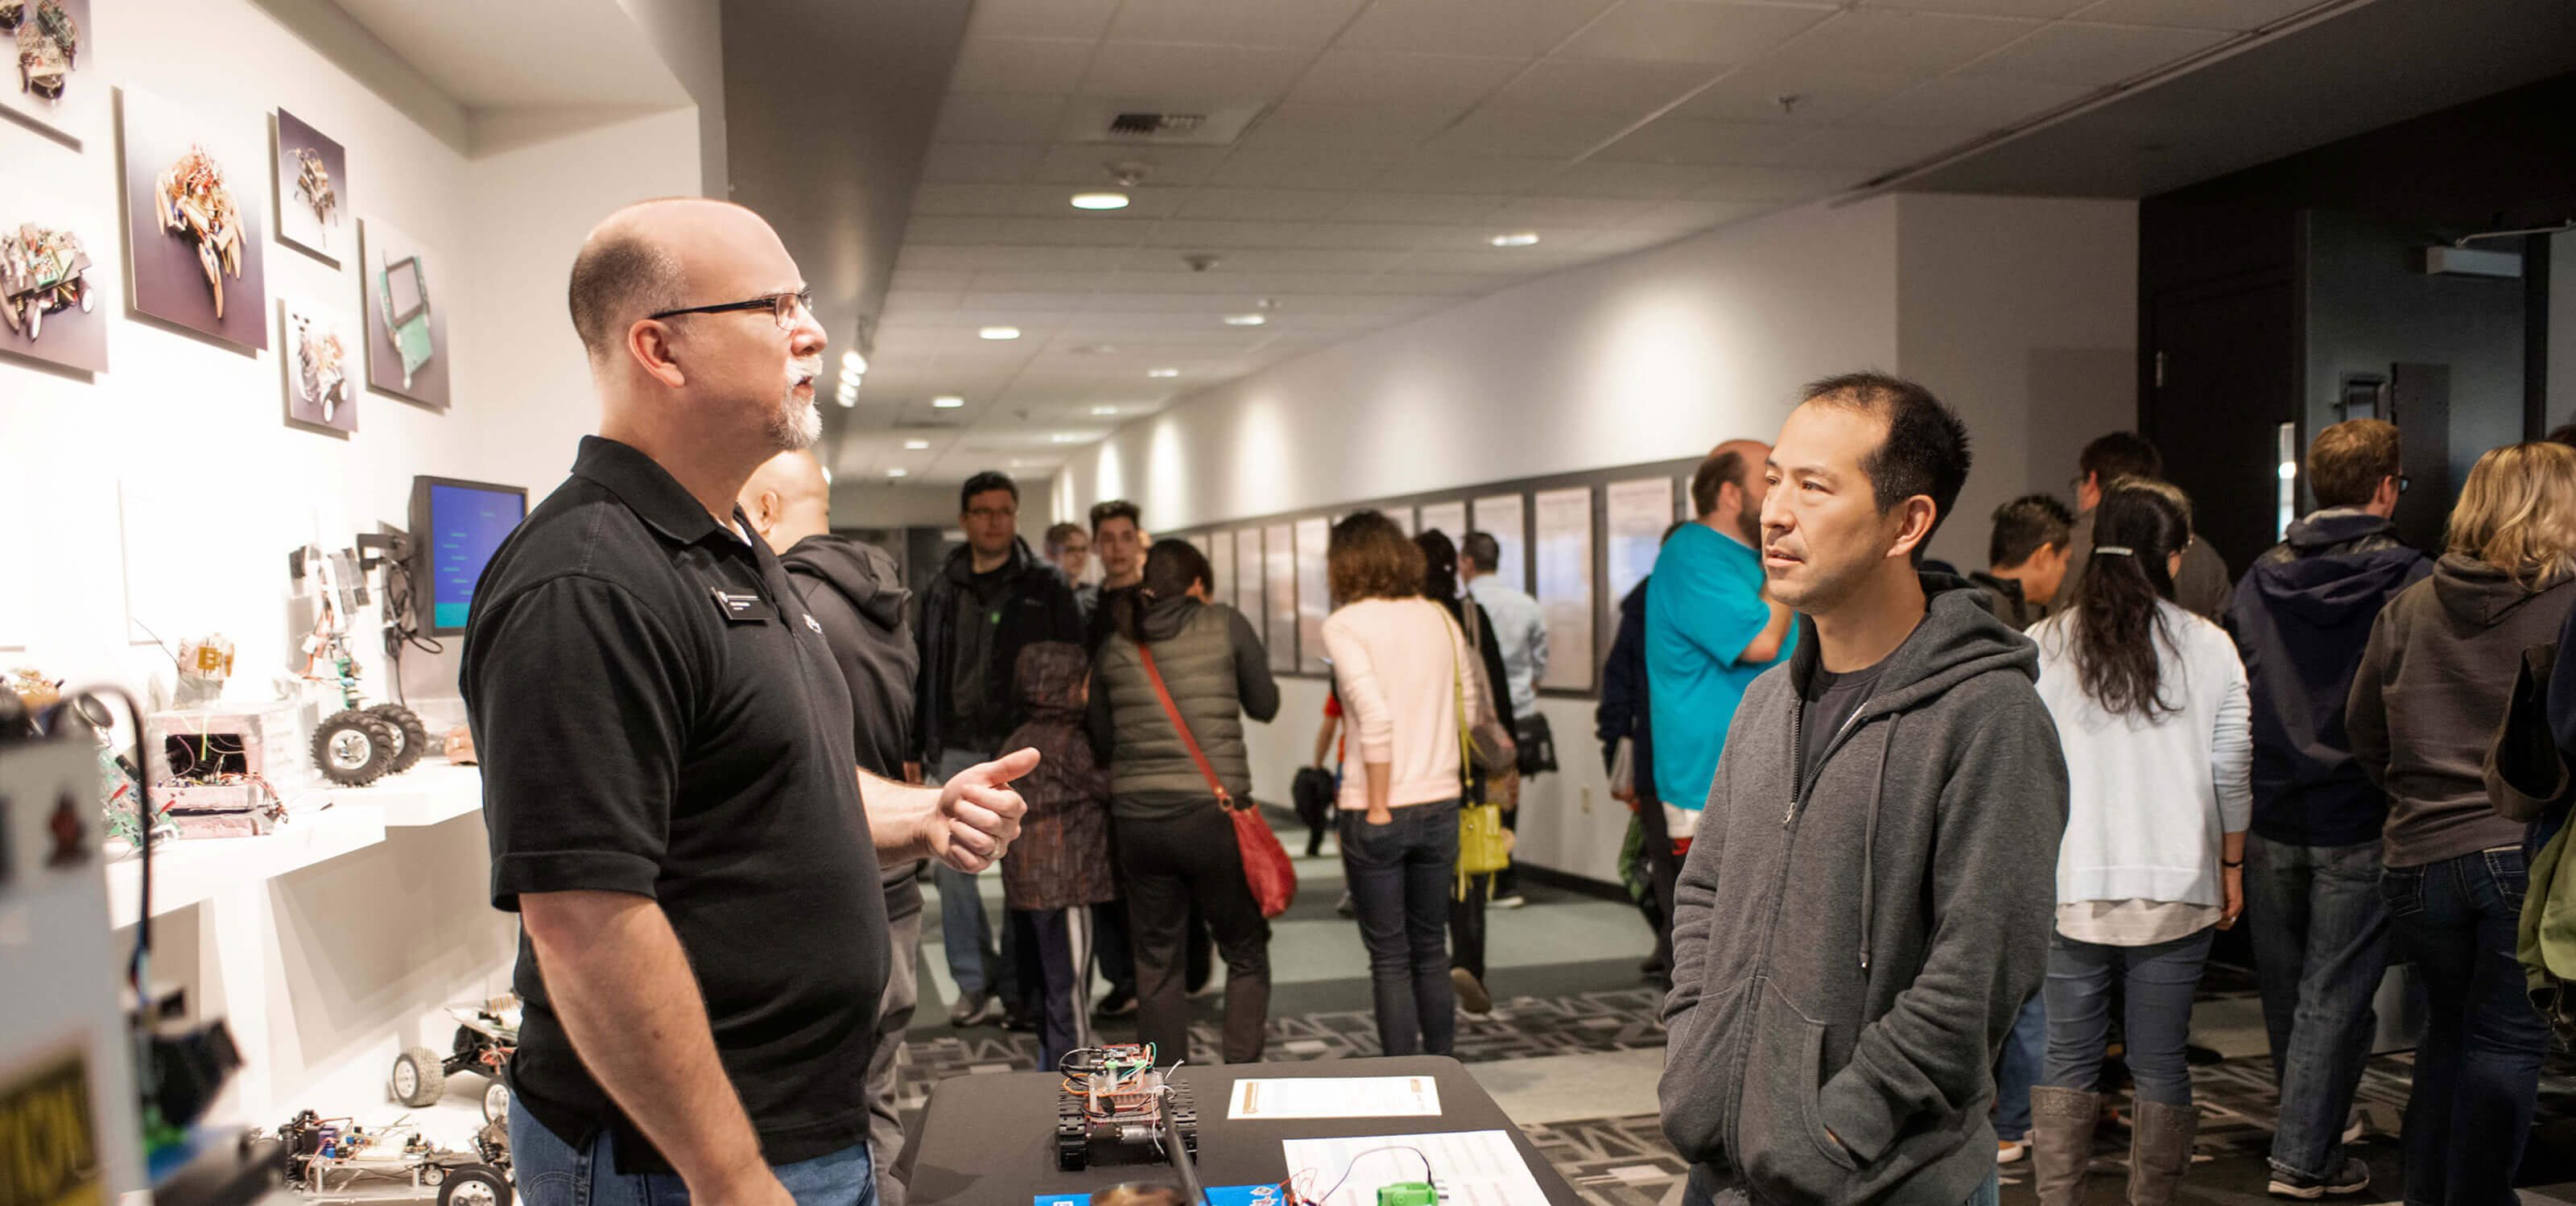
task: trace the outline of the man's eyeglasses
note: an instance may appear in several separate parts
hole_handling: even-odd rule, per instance
[[[2411,485],[2411,479],[2405,475],[2397,475],[2394,480],[2397,484],[2398,491],[2401,495],[2407,492]]]
[[[791,330],[795,327],[798,314],[812,314],[813,293],[810,289],[775,294],[734,302],[666,310],[648,315],[649,319],[658,320],[685,315],[769,311],[780,330]]]

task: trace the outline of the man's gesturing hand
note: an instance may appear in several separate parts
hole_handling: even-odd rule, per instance
[[[1000,859],[1017,835],[1027,806],[1008,783],[1031,772],[1041,759],[1036,750],[1024,748],[992,762],[980,764],[949,778],[941,790],[937,806],[928,821],[931,852],[945,865],[967,873],[978,872]]]

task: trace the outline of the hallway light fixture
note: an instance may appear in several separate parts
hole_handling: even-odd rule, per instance
[[[1522,231],[1495,235],[1488,240],[1491,245],[1498,248],[1510,248],[1530,246],[1540,241],[1540,236],[1534,231]]]
[[[1258,313],[1239,313],[1224,315],[1222,320],[1225,325],[1240,327],[1262,326],[1266,324],[1266,316]]]
[[[1123,209],[1129,206],[1130,198],[1126,193],[1111,191],[1088,191],[1071,195],[1070,204],[1077,209],[1103,211]]]
[[[908,472],[904,467],[891,467],[887,471],[888,478],[900,478],[908,476]]]
[[[856,390],[845,389],[835,395],[836,404],[844,409],[855,408],[857,401]]]
[[[1091,408],[1091,414],[1095,416],[1115,416],[1118,412],[1117,407],[1110,405],[1098,405]]]
[[[1159,379],[1176,378],[1181,374],[1178,368],[1164,367],[1149,369],[1146,375],[1150,378]]]
[[[1060,432],[1051,435],[1051,442],[1061,444],[1068,444],[1081,442],[1085,437],[1078,433]]]
[[[868,369],[868,363],[865,357],[859,352],[855,350],[845,351],[842,361],[843,367],[846,373],[864,374]]]
[[[1015,340],[1021,337],[1021,330],[1014,326],[1003,325],[983,326],[978,333],[980,338],[990,341],[1000,341]]]
[[[927,440],[915,439],[909,439],[904,442],[904,449],[912,451],[920,451],[929,449],[930,445]]]
[[[965,404],[965,400],[961,397],[952,395],[933,397],[931,404],[936,409],[953,409],[962,408]]]

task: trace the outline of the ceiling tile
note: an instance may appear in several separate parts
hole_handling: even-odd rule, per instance
[[[2040,22],[2004,18],[1957,16],[1874,9],[1845,10],[1774,53],[1767,62],[1776,67],[1822,79],[1858,74],[1926,76],[1946,72],[2042,27]]]
[[[1676,108],[1675,113],[1726,122],[1829,124],[1880,102],[1922,81],[1923,73],[1819,72],[1809,68],[1758,62],[1732,73]],[[1795,98],[1784,107],[1782,97]]]
[[[1578,253],[1546,253],[1543,248],[1471,251],[1463,250],[1425,250],[1406,257],[1405,269],[1439,273],[1482,274],[1492,276],[1521,276],[1557,270],[1591,257]],[[1537,254],[1519,254],[1524,251]]]
[[[1414,104],[1428,106],[1464,106],[1484,98],[1532,60],[1526,56],[1494,56],[1335,49],[1318,56],[1287,95],[1289,100],[1353,104]]]
[[[1857,183],[1862,178],[1847,171],[1750,165],[1726,165],[1712,169],[1715,177],[1685,193],[1684,200],[1787,202],[1803,200],[1837,191]]]
[[[1968,66],[1962,74],[2035,79],[2082,85],[2105,85],[2131,78],[2227,40],[2225,32],[2190,29],[2101,26],[2059,22]]]
[[[2006,16],[2048,20],[2063,17],[2093,0],[1862,0],[1864,7],[1910,10],[1958,15]]]
[[[1090,144],[1059,144],[1047,150],[1031,176],[1034,180],[1052,183],[1106,186],[1113,182],[1109,164],[1144,164],[1148,168],[1143,178],[1148,187],[1162,188],[1200,184],[1225,156],[1224,148],[1198,147],[1166,147],[1144,148]]]
[[[1596,158],[1570,165],[1561,172],[1538,185],[1535,191],[1543,194],[1576,197],[1639,200],[1667,200],[1679,197],[1688,189],[1709,179],[1712,169],[1706,166],[1604,161]]]
[[[1791,144],[1804,134],[1800,128],[1765,124],[1720,122],[1676,114],[1665,115],[1597,153],[1595,159],[1614,162],[1639,162],[1665,164],[1717,164],[1739,162],[1762,162],[1765,153]]]
[[[1848,170],[1860,173],[1864,178],[1936,155],[1981,136],[1980,130],[1835,127],[1814,133],[1796,144],[1766,153],[1763,162],[1785,166]]]
[[[1566,162],[1560,159],[1463,158],[1418,154],[1405,157],[1376,178],[1375,187],[1383,191],[1519,194],[1560,170]]]
[[[1853,117],[1852,124],[1897,127],[1934,127],[2001,129],[2084,97],[2094,89],[2083,85],[2034,80],[1959,75],[1937,78]]]
[[[1483,106],[1424,145],[1428,153],[1467,157],[1572,159],[1617,134],[1625,126],[1644,115],[1644,111],[1578,113],[1521,107]]]
[[[1047,148],[1031,144],[938,143],[931,147],[924,161],[922,180],[927,183],[1016,183],[1030,181],[1046,158]]]
[[[1039,270],[1019,270],[1001,269],[980,271],[971,274],[971,287],[980,292],[1065,292],[1086,291],[1097,288],[1104,279],[1101,273]]]
[[[1585,199],[1551,196],[1529,196],[1504,201],[1490,216],[1490,223],[1516,227],[1542,227],[1559,226],[1600,229],[1623,225],[1654,207],[1651,201],[1605,199]]]
[[[1289,101],[1276,106],[1237,142],[1236,146],[1257,150],[1309,150],[1348,147],[1410,147],[1441,131],[1464,112],[1465,106],[1422,106],[1398,104],[1341,104]]]
[[[1252,98],[1268,99],[1286,91],[1312,56],[1301,51],[1256,48],[1155,43],[1109,42],[1099,47],[1079,90],[1082,94],[1166,105]]]
[[[2252,30],[2335,0],[2105,0],[2082,14],[2085,21],[2115,24],[2175,26],[2235,31]]]
[[[1634,227],[1618,231],[1605,232],[1586,247],[1588,252],[1601,257],[1625,254],[1671,242],[1695,232],[1699,227]],[[1766,212],[1770,206],[1752,207],[1753,213]],[[1708,223],[1704,226],[1713,226],[1719,223]]]
[[[1112,40],[1125,40],[1304,49],[1321,48],[1366,0],[1125,0],[1107,31]]]
[[[1833,15],[1833,7],[1801,8],[1710,2],[1706,0],[1629,0],[1584,28],[1564,45],[1562,53],[1587,58],[1721,65],[1748,62]]]
[[[971,39],[964,44],[948,82],[951,92],[986,93],[1066,94],[1076,89],[1088,66],[1094,43],[1087,41],[1014,39]]]
[[[1206,183],[1222,186],[1342,189],[1363,187],[1375,180],[1407,152],[1384,147],[1355,147],[1329,150],[1241,150],[1229,156],[1221,166],[1207,176]]]
[[[1691,64],[1625,62],[1559,57],[1540,58],[1494,97],[1493,104],[1573,112],[1622,112],[1638,116],[1678,99],[1709,80],[1715,69]]]
[[[967,28],[968,40],[997,37],[1095,39],[1104,33],[1121,0],[976,0]]]
[[[933,135],[934,141],[995,142],[1050,142],[1065,101],[1062,96],[1041,94],[951,93],[944,99]]]
[[[1067,216],[1055,218],[1010,218],[1001,238],[980,241],[1039,246],[1132,247],[1143,242],[1159,222],[1149,218],[1122,218],[1107,214],[1080,213],[1067,207]]]
[[[1771,211],[1776,207],[1773,202],[1675,201],[1657,205],[1626,225],[1625,231],[1664,231],[1704,229]],[[1612,241],[1608,235],[1604,242]]]
[[[1337,45],[1359,49],[1413,50],[1508,54],[1546,52],[1613,2],[1609,0],[1375,0],[1343,34]]]
[[[1353,195],[1350,203],[1333,216],[1342,221],[1410,221],[1444,223],[1479,223],[1507,197],[1467,194],[1364,192]]]
[[[898,267],[889,277],[889,288],[893,290],[911,290],[933,292],[951,292],[964,289],[971,283],[974,273],[966,271],[950,271],[904,267]]]
[[[923,183],[916,187],[912,207],[913,215],[1012,215],[1022,213],[1028,204],[1029,186],[1016,184]]]
[[[1345,191],[1294,189],[1238,189],[1200,187],[1186,193],[1177,209],[1179,216],[1193,218],[1294,221],[1320,220],[1334,215],[1347,207],[1353,195]]]

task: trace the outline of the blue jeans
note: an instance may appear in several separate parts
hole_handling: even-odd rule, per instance
[[[1446,929],[1458,855],[1459,804],[1455,799],[1392,809],[1392,820],[1386,825],[1369,825],[1362,810],[1341,813],[1340,847],[1354,911],[1370,961],[1375,1012],[1384,1055],[1451,1054],[1455,1035],[1455,999],[1446,947]]]
[[[2551,1031],[2530,1005],[2515,951],[2517,923],[2526,888],[2527,867],[2520,847],[2499,847],[2417,867],[2388,868],[2380,879],[2398,952],[2415,964],[2426,992],[2428,1015],[2419,1042],[2402,1137],[2408,1203],[2426,1206],[2504,1206],[2517,1200],[2511,1189],[2536,1109],[2537,1081]]]
[[[947,964],[961,997],[997,992],[1008,1007],[1018,1009],[1019,999],[1012,935],[1006,926],[1001,952],[996,953],[993,931],[978,887],[978,877],[934,862],[934,879],[940,902],[942,940]],[[945,750],[927,778],[933,784],[944,784],[948,778],[989,760],[988,756],[965,751]]]
[[[2045,990],[2048,1037],[2044,1085],[2090,1091],[2098,1085],[2109,1035],[2109,1000],[2115,977],[2125,989],[2125,1056],[2140,1100],[2184,1109],[2194,1104],[2186,1054],[2193,996],[2216,931],[2212,927],[2176,940],[2133,948],[2081,942],[2052,931]]]
[[[511,1109],[508,1124],[517,1200],[525,1206],[689,1206],[690,1192],[679,1175],[665,1173],[627,1174],[617,1173],[612,1136],[604,1129],[578,1149],[536,1121],[526,1108]],[[875,1206],[876,1180],[867,1143],[861,1142],[824,1156],[772,1169],[798,1206]]]
[[[1682,1200],[1684,1206],[1717,1206],[1722,1201],[1728,1206],[1752,1206],[1750,1196],[1740,1187],[1722,1184],[1722,1178],[1706,1164],[1693,1164],[1689,1171]],[[1985,1180],[1963,1201],[1962,1206],[1999,1206],[1999,1175],[1995,1169],[1989,1168]]]
[[[2246,904],[2280,1104],[2270,1160],[2273,1170],[2315,1180],[2332,1175],[2345,1162],[2341,1136],[2377,1028],[2372,999],[2385,974],[2389,915],[2379,890],[2382,866],[2380,841],[2333,847],[2277,843],[2249,833],[2246,839]]]
[[[2018,1014],[2001,1053],[1997,1073],[1997,1100],[1993,1123],[2000,1139],[2022,1141],[2031,1132],[2030,1091],[2044,1070],[2047,1035],[2047,1018],[2044,995],[2035,995]]]

